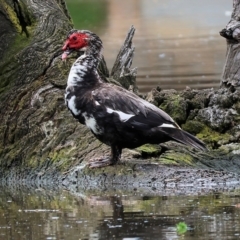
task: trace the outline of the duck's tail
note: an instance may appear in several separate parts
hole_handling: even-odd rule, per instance
[[[171,139],[183,144],[188,145],[200,150],[204,151],[208,150],[205,144],[194,136],[187,132],[179,128],[166,128],[162,129]]]

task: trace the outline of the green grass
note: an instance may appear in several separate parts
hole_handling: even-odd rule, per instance
[[[104,0],[77,0],[79,1],[73,0],[66,0],[67,7],[74,24],[74,27],[78,29],[88,29],[94,31],[97,29],[101,28],[105,24],[107,17],[107,2]]]

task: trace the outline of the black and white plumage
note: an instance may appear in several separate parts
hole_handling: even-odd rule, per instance
[[[157,144],[172,140],[183,144],[188,145],[200,150],[206,150],[205,144],[192,135],[182,130],[169,115],[157,107],[142,99],[133,93],[115,85],[106,83],[102,81],[97,71],[98,64],[101,58],[102,42],[96,34],[86,30],[71,30],[62,49],[64,52],[61,59],[65,60],[72,51],[81,51],[83,53],[75,62],[72,66],[69,74],[65,96],[66,104],[73,116],[90,129],[97,139],[111,147],[111,156],[98,159],[90,163],[90,167],[99,167],[116,164],[119,160],[123,148],[135,148],[147,143]]]

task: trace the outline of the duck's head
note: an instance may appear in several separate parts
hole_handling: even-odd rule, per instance
[[[68,56],[68,55],[74,51],[81,52],[85,52],[85,54],[91,55],[91,54],[96,56],[97,58],[100,54],[102,49],[102,42],[100,38],[95,34],[87,30],[77,30],[73,29],[68,33],[67,38],[62,49],[64,51],[62,55],[62,60],[65,60]]]

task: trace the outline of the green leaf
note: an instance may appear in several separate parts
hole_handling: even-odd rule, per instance
[[[180,222],[176,224],[177,232],[179,234],[184,234],[187,230],[187,224],[184,222]]]

